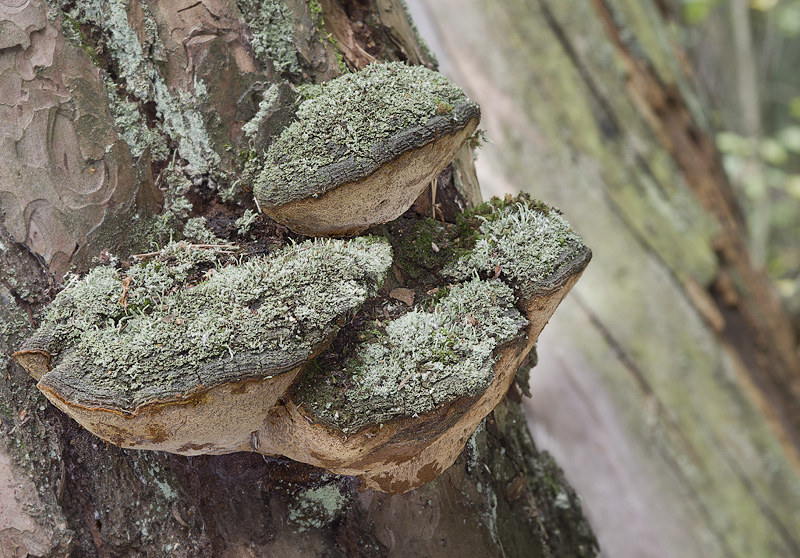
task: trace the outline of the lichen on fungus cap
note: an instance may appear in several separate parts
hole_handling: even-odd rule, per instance
[[[300,92],[305,99],[297,110],[297,118],[268,149],[262,170],[254,187],[254,194],[262,210],[276,220],[303,234],[332,236],[356,234],[375,224],[392,220],[408,209],[426,186],[452,159],[476,128],[480,118],[479,106],[440,74],[420,66],[407,66],[401,63],[375,63],[356,73],[347,74],[323,84],[301,88]]]
[[[563,275],[572,273],[577,268],[584,268],[591,257],[591,252],[585,245],[582,239],[562,216],[558,209],[522,195],[515,199],[510,197],[505,200],[494,199],[482,206],[485,210],[477,216],[482,222],[476,235],[474,245],[469,252],[448,265],[443,271],[444,276],[457,280],[464,280],[476,273],[496,275],[514,284],[524,300],[531,297],[535,292],[551,288],[561,281]]]
[[[364,487],[392,493],[405,492],[429,482],[451,466],[478,425],[505,396],[519,369],[553,312],[577,281],[591,258],[591,252],[556,209],[523,195],[493,200],[460,214],[452,225],[425,220],[428,236],[413,235],[420,248],[431,248],[441,261],[427,268],[435,287],[416,306],[385,322],[384,314],[375,314],[356,335],[359,340],[343,354],[326,353],[314,362],[271,413],[258,434],[268,441],[262,451],[323,467],[335,473],[360,477]],[[407,253],[409,246],[401,241],[395,244],[398,267],[428,258]],[[388,230],[418,230],[398,222],[388,225]]]
[[[355,348],[343,371],[343,383],[351,389],[345,389],[332,379],[336,376],[321,368],[305,375],[298,385],[295,401],[303,405],[314,419],[332,425],[346,433],[365,426],[428,413],[455,400],[469,397],[484,391],[493,380],[498,348],[523,335],[528,322],[514,307],[513,290],[497,279],[482,281],[476,278],[463,284],[453,286],[431,311],[416,309],[388,323],[384,332]]]
[[[42,327],[15,355],[25,367],[27,354],[47,356],[53,368],[42,373],[38,386],[51,401],[97,435],[123,446],[188,453],[221,453],[244,449],[269,410],[311,358],[324,349],[341,326],[382,283],[391,261],[391,248],[381,239],[363,237],[350,240],[315,240],[288,247],[273,255],[218,267],[214,251],[195,248],[184,243],[170,244],[155,258],[131,267],[125,274],[111,267],[99,267],[57,295]],[[43,371],[30,370],[35,377]]]

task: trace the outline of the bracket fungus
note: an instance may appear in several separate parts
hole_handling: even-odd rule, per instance
[[[255,197],[262,211],[296,232],[314,236],[337,236],[358,234],[373,225],[393,220],[407,210],[436,175],[450,163],[466,140],[475,132],[480,118],[479,106],[440,74],[419,66],[407,66],[401,63],[374,63],[359,72],[344,75],[319,85],[300,88],[305,99],[298,108],[295,121],[286,128],[266,152],[263,168],[254,186]]]
[[[391,263],[391,248],[382,240],[371,236],[348,240],[315,240],[287,247],[276,254],[221,266],[216,251],[175,242],[123,273],[111,267],[99,267],[58,294],[38,332],[14,356],[38,382],[39,389],[58,407],[101,438],[123,447],[164,450],[181,454],[224,453],[251,449],[252,433],[262,425],[269,410],[313,357],[323,351],[343,324],[380,286]]]
[[[370,339],[361,343],[338,369],[327,369],[324,359],[312,366],[270,413],[259,433],[264,453],[277,453],[342,474],[360,476],[366,487],[392,493],[407,491],[431,481],[453,463],[480,422],[502,399],[549,318],[580,277],[592,254],[554,208],[521,197],[517,202],[496,201],[483,207],[485,215],[475,214],[471,221],[481,223],[471,238],[454,228],[442,242],[451,259],[441,272],[453,282],[430,312],[417,308],[392,321]]]
[[[348,240],[319,239],[285,247],[272,255],[222,264],[216,251],[175,242],[125,271],[100,266],[57,295],[42,326],[15,355],[54,404],[103,439],[124,447],[162,450],[189,455],[251,451],[288,458],[361,479],[364,487],[391,493],[405,492],[430,481],[451,466],[478,425],[502,399],[549,318],[586,268],[592,253],[554,208],[522,196],[487,203],[460,214],[455,224],[422,220],[431,236],[423,244],[435,246],[436,264],[424,255],[431,276],[408,285],[427,285],[406,303],[394,304],[390,286],[382,287],[389,268],[402,265],[405,245],[398,220],[385,226],[392,248],[383,238],[366,236]]]

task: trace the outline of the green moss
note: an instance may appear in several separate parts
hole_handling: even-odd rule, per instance
[[[294,33],[294,20],[291,10],[282,0],[237,0],[237,5],[253,34],[251,43],[257,58],[266,65],[272,63],[277,71],[292,76],[299,77],[302,73],[293,39]]]
[[[499,280],[482,281],[476,278],[464,284],[453,286],[430,312],[416,309],[385,325],[385,333],[359,345],[347,363],[343,378],[339,381],[321,364],[313,371],[305,375],[298,387],[299,400],[315,418],[346,431],[355,430],[364,425],[382,423],[401,416],[411,416],[428,412],[452,400],[479,393],[487,387],[494,377],[495,349],[521,335],[527,322],[514,307],[514,292]]]
[[[349,241],[317,240],[291,246],[271,256],[222,265],[227,256],[213,250],[195,248],[185,243],[170,243],[156,257],[135,265],[124,274],[111,267],[97,267],[83,279],[73,281],[54,301],[44,324],[32,342],[61,348],[57,364],[42,381],[75,390],[73,397],[97,400],[126,411],[152,400],[176,395],[200,384],[210,387],[219,383],[280,372],[301,363],[378,289],[391,262],[391,250],[384,241],[365,236]]]
[[[427,272],[431,272],[440,268],[443,262],[441,250],[447,247],[448,239],[448,231],[442,222],[427,218],[419,221],[413,225],[410,234],[406,233],[396,239],[397,262],[411,279],[417,279]]]
[[[79,22],[67,15],[63,18],[62,31],[67,40],[79,46],[89,58],[96,67],[101,67],[102,63],[93,44]]]
[[[398,63],[375,63],[356,73],[347,74],[320,85],[300,88],[299,93],[305,99],[298,108],[297,119],[285,129],[267,151],[263,169],[254,187],[257,199],[269,205],[281,205],[295,200],[318,195],[338,186],[347,178],[357,179],[365,177],[377,168],[376,164],[396,150],[413,148],[418,141],[430,142],[437,132],[420,128],[438,125],[449,129],[454,125],[465,125],[466,121],[478,114],[477,105],[468,100],[464,93],[440,74],[419,66],[413,67]],[[441,102],[461,109],[447,116],[437,115],[437,108]],[[409,135],[400,137],[401,132]]]
[[[331,523],[342,511],[349,502],[349,496],[345,493],[335,484],[327,484],[320,487],[303,490],[296,495],[289,504],[288,517],[289,521],[298,525],[301,532],[311,528],[321,528]]]

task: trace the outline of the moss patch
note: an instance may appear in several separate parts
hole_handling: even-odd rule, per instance
[[[111,267],[98,267],[60,293],[48,313],[45,323],[27,345],[59,354],[57,364],[42,381],[66,391],[62,394],[88,406],[100,405],[128,412],[156,399],[178,398],[197,386],[211,387],[220,383],[280,373],[307,359],[380,285],[391,262],[391,250],[384,241],[368,236],[348,241],[317,240],[291,246],[271,256],[222,265],[226,258],[214,250],[194,248],[185,243],[171,243],[153,258],[122,273]]]
[[[411,226],[410,230],[404,229],[400,226],[391,226],[394,232],[399,233],[395,241],[397,261],[409,277],[417,280],[425,274],[437,271],[443,264],[442,250],[447,248],[452,237],[446,224],[429,218],[418,221]]]
[[[395,157],[401,152],[424,144],[460,126],[479,114],[477,106],[442,75],[420,66],[407,66],[401,63],[374,63],[357,73],[347,74],[320,85],[303,87],[299,90],[304,99],[297,112],[297,119],[285,129],[267,151],[263,169],[254,187],[257,200],[268,205],[279,205],[323,193],[345,182],[366,177],[385,161]],[[455,108],[444,116],[436,110],[443,104]]]
[[[481,281],[477,278],[464,284],[453,286],[431,311],[414,310],[391,322],[371,340],[358,346],[338,377],[321,364],[303,378],[298,387],[298,399],[315,417],[344,431],[355,430],[364,425],[382,423],[401,416],[409,416],[429,412],[446,402],[482,392],[494,378],[495,349],[523,334],[527,322],[515,308],[513,290],[498,280]]]

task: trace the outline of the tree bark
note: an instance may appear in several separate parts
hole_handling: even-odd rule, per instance
[[[0,5],[0,236],[0,346],[4,371],[0,378],[0,552],[4,556],[593,556],[597,548],[577,497],[550,456],[537,451],[527,431],[516,386],[480,426],[455,464],[430,484],[404,494],[390,495],[363,489],[355,478],[335,475],[301,463],[249,453],[187,457],[159,452],[120,449],[93,436],[48,403],[33,382],[9,356],[36,328],[67,272],[82,273],[92,266],[146,251],[181,231],[188,218],[202,216],[217,235],[235,236],[235,220],[256,207],[243,187],[243,162],[251,152],[241,127],[256,114],[262,93],[277,82],[318,83],[376,60],[404,60],[412,64],[435,65],[416,36],[402,4],[394,0],[230,2],[211,0],[198,2],[13,2]],[[445,217],[480,199],[471,156],[467,149],[439,176],[436,203]],[[260,134],[267,144],[286,122],[280,112]],[[430,211],[430,191],[421,198],[417,211]],[[323,488],[328,500],[315,498]]]
[[[533,399],[526,407],[536,439],[554,452],[582,497],[603,549],[611,556],[790,556],[800,555],[799,521],[800,364],[790,323],[765,275],[749,260],[744,222],[723,171],[688,69],[668,25],[669,3],[628,1],[559,2],[545,1],[472,2],[424,2],[436,23],[443,64],[483,107],[484,125],[494,143],[481,150],[477,170],[483,186],[499,192],[518,188],[558,204],[596,251],[592,266],[552,321],[541,341],[540,362],[532,378]]]

